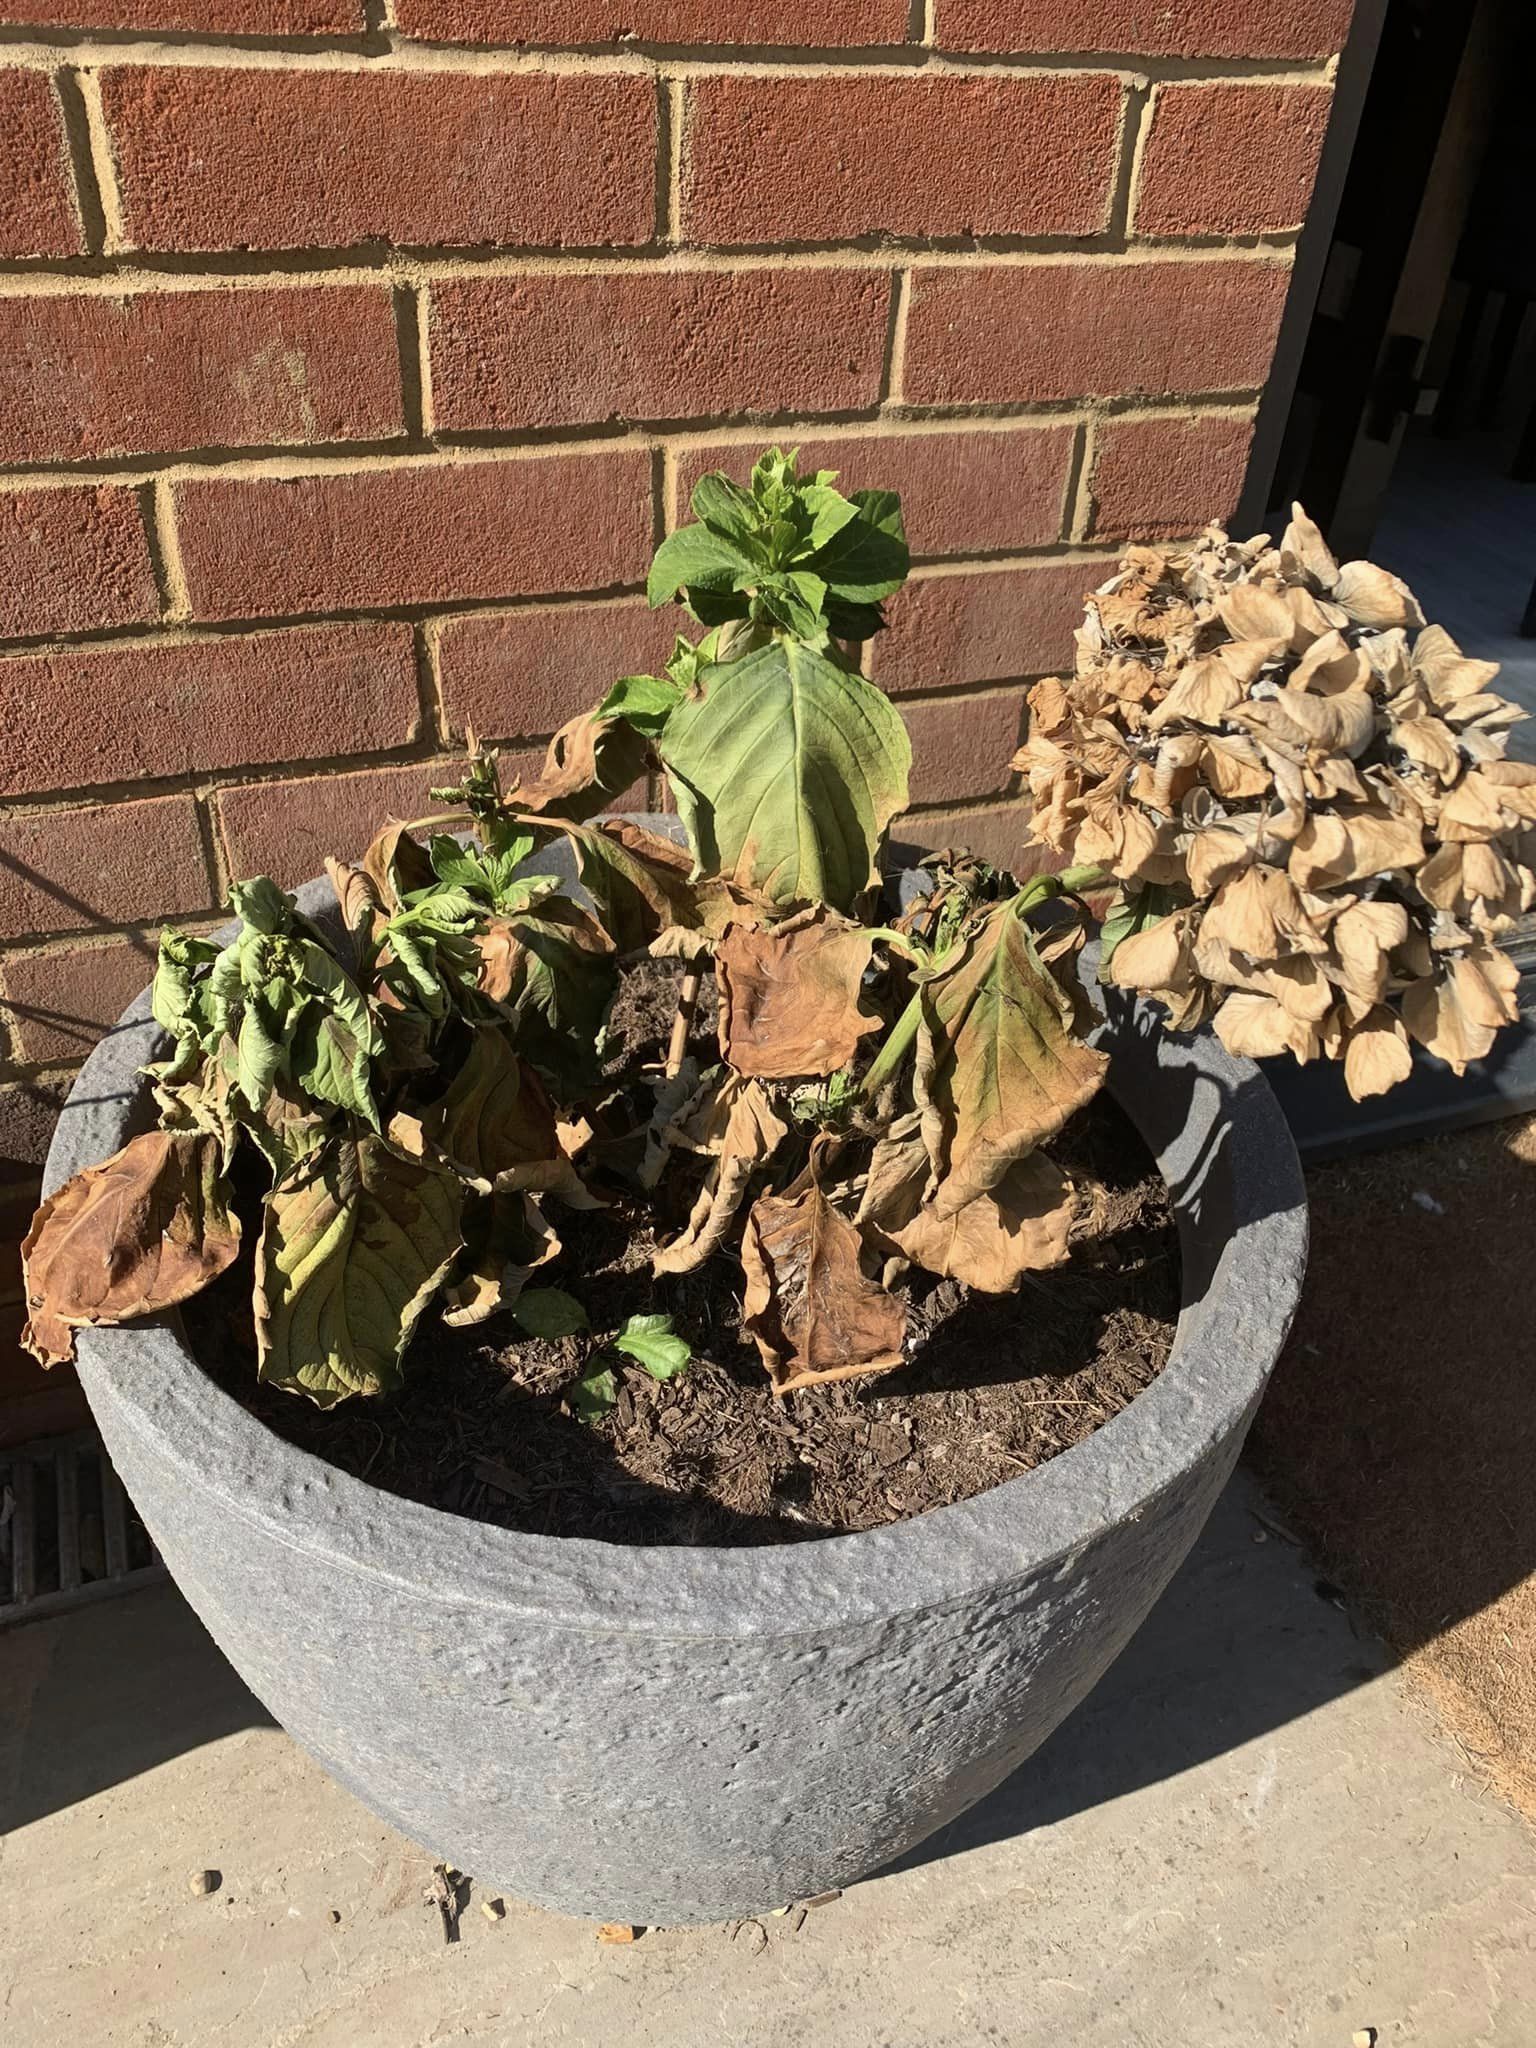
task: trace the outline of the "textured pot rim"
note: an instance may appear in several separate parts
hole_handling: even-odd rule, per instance
[[[402,1592],[593,1633],[786,1638],[968,1601],[988,1586],[1070,1572],[1076,1554],[1109,1525],[1142,1515],[1202,1457],[1241,1426],[1262,1390],[1298,1304],[1308,1242],[1305,1193],[1294,1144],[1276,1100],[1252,1062],[1228,1055],[1210,1035],[1180,1041],[1152,1033],[1138,1011],[1129,1029],[1149,1042],[1159,1072],[1178,1065],[1222,1100],[1233,1193],[1214,1222],[1200,1212],[1210,1162],[1185,1128],[1153,1148],[1176,1199],[1186,1291],[1174,1345],[1161,1375],[1115,1417],[1055,1459],[969,1500],[880,1528],[775,1545],[708,1547],[630,1545],[506,1530],[392,1496],[281,1440],[210,1379],[189,1350],[178,1317],[79,1333],[80,1376],[108,1443],[122,1427],[153,1441],[189,1485],[217,1494],[229,1512],[363,1580],[391,1582]],[[86,1061],[62,1111],[45,1167],[45,1191],[113,1152],[147,1122],[148,1090],[136,1071],[162,1049],[146,990]],[[312,915],[334,899],[323,880],[298,893]],[[1188,1299],[1188,1274],[1198,1261],[1208,1275],[1198,1301]],[[1144,1127],[1135,1095],[1113,1085],[1111,1091]]]

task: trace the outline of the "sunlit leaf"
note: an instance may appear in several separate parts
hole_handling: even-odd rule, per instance
[[[719,1035],[722,1055],[741,1074],[766,1078],[829,1076],[850,1064],[863,1037],[881,1026],[879,1016],[860,1007],[861,987],[874,944],[872,932],[820,904],[772,927],[729,924],[715,951],[720,997]]]
[[[887,1369],[902,1363],[906,1318],[904,1304],[866,1278],[859,1265],[860,1239],[857,1229],[834,1209],[813,1179],[800,1192],[760,1196],[749,1214],[742,1242],[742,1264],[747,1278],[742,1319],[753,1336],[777,1392]]]
[[[891,818],[906,805],[910,747],[899,713],[881,691],[834,665],[823,653],[792,640],[777,640],[702,672],[699,693],[677,707],[660,742],[701,872],[723,876],[780,904],[826,902],[849,912],[875,877],[880,845]]]
[[[40,1206],[22,1247],[28,1321],[22,1336],[26,1348],[46,1366],[72,1358],[76,1327],[115,1324],[160,1312],[197,1294],[232,1263],[239,1250],[240,1224],[228,1207],[221,1172],[221,1145],[213,1135],[154,1132],[137,1137],[110,1159],[73,1177]]]
[[[611,1342],[613,1348],[635,1359],[658,1381],[671,1379],[691,1362],[692,1353],[687,1341],[674,1333],[671,1315],[659,1313],[646,1315],[632,1315]]]
[[[922,983],[915,1085],[934,1182],[930,1197],[941,1220],[996,1186],[1011,1165],[1043,1143],[1099,1090],[1108,1059],[1075,1037],[1073,1001],[1045,966],[1015,898],[995,906],[958,961],[926,976]]]
[[[307,1396],[323,1408],[351,1395],[389,1392],[401,1384],[401,1360],[406,1344],[460,1249],[463,1188],[447,1167],[406,1157],[371,1132],[358,1139],[335,1137],[283,1178],[268,1197],[257,1259],[255,1303],[260,1378]]]

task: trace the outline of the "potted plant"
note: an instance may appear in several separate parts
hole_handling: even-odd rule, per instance
[[[442,816],[383,829],[364,860],[290,895],[259,879],[232,892],[240,923],[212,940],[166,933],[154,986],[86,1065],[61,1122],[26,1255],[31,1344],[49,1362],[73,1351],[110,1451],[179,1584],[245,1679],[297,1738],[380,1813],[461,1867],[560,1909],[650,1924],[742,1914],[836,1887],[899,1855],[995,1785],[1071,1710],[1147,1614],[1224,1484],[1296,1306],[1306,1218],[1294,1147],[1248,1051],[1341,1057],[1357,1094],[1397,1078],[1407,1030],[1453,1062],[1477,1058],[1510,1010],[1511,975],[1494,937],[1529,892],[1535,772],[1502,760],[1505,705],[1383,573],[1334,562],[1300,515],[1281,541],[1133,550],[1089,605],[1074,677],[1038,685],[1024,753],[1040,842],[1074,865],[1025,884],[951,849],[895,907],[880,891],[887,828],[906,803],[908,744],[899,715],[854,662],[908,568],[899,503],[767,453],[745,488],[712,474],[653,563],[650,601],[682,599],[704,633],[558,734],[537,784],[503,792],[493,756],[474,753]],[[773,1439],[821,1487],[845,1440],[874,1468],[929,1398],[1011,1399],[1045,1354],[1049,1286],[1083,1237],[1087,1183],[1056,1156],[1102,1088],[1123,1107],[1167,1183],[1182,1265],[1177,1336],[1096,1430],[1002,1484],[1003,1465],[822,1536],[786,1495],[691,1542],[665,1486],[614,1485],[615,1456],[685,1426],[707,1439],[692,1468],[731,1498],[711,1445]],[[396,1477],[398,1436],[456,1418],[463,1348],[501,1334],[500,1461],[464,1452],[481,1493],[417,1492]],[[674,820],[607,816],[649,761],[666,774]],[[1095,1015],[1084,939],[1105,896],[1106,1015]],[[942,1320],[957,1386],[911,1393]],[[580,1471],[556,1518],[541,1460]],[[223,1318],[179,1310],[212,1283]],[[659,1025],[614,1027],[662,994]]]

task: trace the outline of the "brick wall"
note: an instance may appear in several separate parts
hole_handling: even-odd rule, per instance
[[[609,0],[80,0],[0,0],[0,922],[0,1184],[23,1206],[69,1072],[146,976],[158,925],[206,923],[235,873],[306,877],[327,849],[356,852],[380,814],[413,809],[469,726],[521,757],[617,674],[658,661],[674,628],[637,601],[647,555],[704,466],[741,467],[768,437],[903,493],[919,567],[870,663],[911,716],[917,832],[1007,850],[1020,823],[1006,780],[1025,680],[1064,661],[1081,596],[1126,533],[1177,535],[1234,504],[1310,189],[1351,0]],[[0,1320],[14,1312],[15,1266],[0,1263]]]

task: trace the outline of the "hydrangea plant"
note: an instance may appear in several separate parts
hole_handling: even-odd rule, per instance
[[[359,865],[328,864],[346,937],[335,943],[268,879],[238,885],[232,942],[165,933],[152,1001],[169,1053],[147,1070],[159,1124],[45,1202],[25,1245],[30,1347],[47,1364],[71,1355],[75,1330],[156,1313],[187,1299],[235,1262],[243,1239],[237,1185],[256,1182],[253,1306],[260,1376],[325,1404],[398,1386],[405,1346],[431,1303],[457,1324],[506,1311],[531,1335],[585,1330],[579,1272],[552,1288],[563,1212],[686,1186],[692,1209],[653,1255],[658,1280],[718,1262],[777,1391],[887,1369],[904,1358],[910,1266],[998,1294],[1066,1258],[1077,1197],[1046,1147],[1106,1075],[1077,969],[1096,901],[1113,889],[1101,950],[1107,979],[1156,996],[1176,1030],[1213,1022],[1232,1049],[1340,1057],[1357,1096],[1405,1074],[1410,1034],[1461,1070],[1513,1015],[1514,970],[1495,939],[1536,891],[1536,770],[1503,758],[1512,710],[1391,576],[1362,563],[1338,566],[1300,513],[1281,541],[1133,550],[1088,605],[1074,676],[1036,685],[1024,751],[1036,840],[1064,865],[1025,884],[956,849],[932,858],[930,891],[898,917],[882,907],[881,851],[908,794],[909,743],[899,714],[857,662],[909,568],[899,502],[768,451],[745,487],[712,473],[652,563],[650,603],[681,602],[700,635],[680,637],[662,675],[625,677],[554,739],[539,781],[503,791],[494,754],[475,750],[438,816],[384,827]],[[614,1073],[605,1064],[604,1023],[622,975],[648,957],[676,963],[677,1013],[665,1059]],[[687,1364],[687,1346],[662,1312],[591,1338],[570,1402],[583,1415],[611,1403],[622,1356],[663,1378]],[[687,845],[608,812],[649,766],[665,774]],[[695,1011],[706,975],[718,993],[717,1057],[698,1057]],[[558,840],[570,846],[580,894],[538,865]]]

